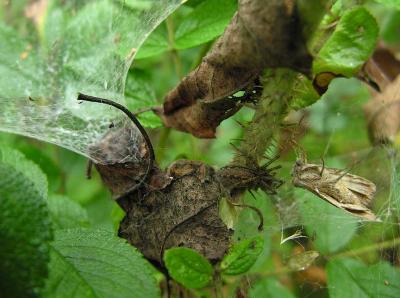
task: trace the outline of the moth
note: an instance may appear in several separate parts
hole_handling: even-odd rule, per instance
[[[292,171],[292,182],[294,186],[306,189],[333,205],[354,215],[368,220],[375,221],[379,220],[368,207],[374,197],[376,191],[376,187],[374,183],[362,177],[348,173],[342,170],[333,168],[326,168],[325,165],[309,164],[302,160],[298,159],[295,164]]]

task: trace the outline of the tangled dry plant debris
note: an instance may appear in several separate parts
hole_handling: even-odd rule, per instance
[[[215,262],[221,259],[229,246],[232,232],[221,220],[219,214],[219,200],[224,197],[229,197],[249,189],[262,189],[271,192],[280,185],[280,181],[275,178],[273,170],[268,168],[269,164],[260,169],[250,169],[243,167],[225,167],[220,170],[216,170],[200,161],[178,160],[169,166],[167,170],[163,172],[155,163],[145,183],[134,192],[117,200],[126,213],[126,215],[120,226],[119,235],[127,240],[136,247],[150,260],[162,266],[162,254],[165,249],[176,246],[184,246],[197,250],[210,260]],[[96,167],[105,183],[115,196],[121,196],[121,188],[129,181],[136,177],[138,172],[142,173],[146,172],[146,163],[140,162],[121,165],[108,166],[96,164]],[[108,150],[107,144],[99,143],[96,149],[97,154]],[[121,132],[115,131],[115,135],[122,136]]]

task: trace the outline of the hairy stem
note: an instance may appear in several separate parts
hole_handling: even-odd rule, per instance
[[[274,137],[281,126],[282,121],[286,115],[289,109],[292,96],[290,91],[298,73],[288,69],[276,69],[267,71],[262,78],[264,88],[263,93],[257,105],[253,119],[249,125],[245,130],[244,135],[244,139],[232,163],[248,166],[254,165],[254,163],[259,164],[267,148],[273,144]]]

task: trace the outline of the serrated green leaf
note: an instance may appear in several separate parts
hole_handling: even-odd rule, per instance
[[[62,177],[59,166],[55,160],[52,155],[51,145],[46,145],[42,144],[40,147],[34,146],[28,142],[19,142],[15,145],[15,149],[19,150],[28,159],[37,164],[46,176],[48,180],[48,189],[49,193],[58,191],[62,182]]]
[[[53,195],[49,197],[48,203],[52,221],[54,229],[65,229],[81,227],[89,227],[89,219],[86,210],[84,209],[77,203],[65,196],[57,195]]]
[[[376,2],[383,4],[387,6],[392,7],[399,9],[400,9],[400,1],[398,0],[373,0]]]
[[[354,297],[361,298],[400,297],[400,271],[385,262],[379,263],[371,266],[367,266],[359,261],[352,259],[345,259],[341,260],[334,260],[329,262],[327,267],[329,290],[329,296],[333,298],[341,298]]]
[[[47,179],[36,165],[29,161],[20,153],[14,150],[0,147],[0,236],[1,240],[0,251],[0,297],[29,297],[34,296],[43,284],[48,272],[47,265],[49,258],[49,250],[48,243],[52,238],[52,229],[46,202],[47,190]]]
[[[29,160],[26,159],[23,154],[17,151],[7,147],[0,147],[0,163],[1,163],[11,168],[16,172],[23,173],[23,176],[27,178],[33,185],[33,186],[40,196],[47,199],[47,195],[48,187],[47,178],[38,166]]]
[[[193,47],[209,41],[222,34],[228,24],[233,16],[237,8],[237,1],[231,0],[206,0],[201,3],[177,25],[177,30],[175,34],[175,47],[178,49],[183,49]]]
[[[258,236],[253,238],[247,239],[233,245],[228,254],[224,256],[220,266],[221,270],[224,274],[231,275],[236,275],[244,273],[250,269],[254,264],[261,253],[263,249],[264,243],[264,239],[260,236]]]
[[[311,193],[306,190],[296,189],[295,194],[299,203],[299,210],[308,235],[315,235],[314,246],[322,253],[331,253],[337,251],[346,245],[352,238],[356,232],[358,219],[342,210],[326,202],[322,199]]]
[[[165,253],[164,257],[164,261],[170,275],[177,281],[183,285],[188,288],[201,288],[206,286],[210,282],[212,278],[213,270],[212,266],[207,259],[194,250],[187,248],[181,247],[179,248],[174,248],[168,249]]]
[[[263,279],[258,281],[253,284],[249,291],[249,297],[252,298],[268,297],[269,298],[294,298],[295,296],[291,293],[289,289],[285,288],[277,279],[273,278],[266,278],[268,279]]]
[[[56,232],[55,240],[51,245],[50,275],[42,296],[54,298],[61,297],[83,297],[87,298],[92,297],[118,298],[123,297],[160,297],[160,292],[149,264],[136,249],[123,240],[115,236],[110,232],[85,229],[76,229],[72,230],[60,230]]]
[[[313,72],[316,74],[324,72],[331,72],[337,74],[341,74],[349,77],[355,74],[372,53],[376,45],[378,36],[379,29],[375,19],[364,7],[356,7],[344,13],[332,35],[322,47],[314,61],[313,66]]]

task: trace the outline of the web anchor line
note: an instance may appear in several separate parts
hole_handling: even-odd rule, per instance
[[[121,111],[134,123],[143,137],[147,148],[149,153],[149,160],[148,165],[146,171],[141,180],[137,184],[130,188],[121,195],[116,198],[117,201],[127,196],[141,187],[146,179],[149,177],[150,172],[153,167],[155,156],[154,150],[150,139],[146,131],[139,121],[132,112],[131,112],[124,106],[111,100],[100,98],[94,96],[86,95],[78,92],[77,100],[81,101],[85,101],[99,103],[108,105],[112,106]]]

